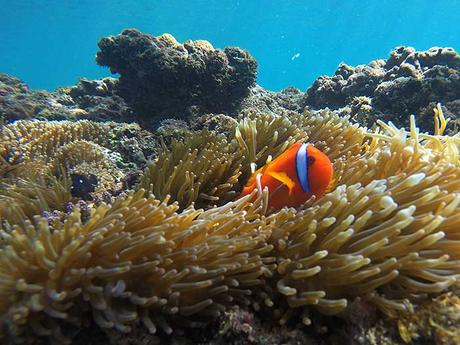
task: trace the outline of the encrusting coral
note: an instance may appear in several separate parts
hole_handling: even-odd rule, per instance
[[[423,302],[423,308],[421,308],[414,313],[404,315],[398,322],[398,329],[401,337],[405,343],[410,343],[414,340],[418,340],[433,339],[434,343],[441,345],[456,344],[460,343],[460,330],[459,325],[460,321],[458,316],[460,311],[460,297],[450,292],[437,297],[432,300]]]
[[[284,119],[271,115],[241,119],[235,137],[229,142],[206,131],[177,143],[147,170],[137,191],[117,198],[113,204],[94,207],[90,219],[82,224],[78,208],[64,220],[55,222],[51,231],[47,220],[38,216],[2,231],[2,248],[0,252],[0,337],[16,341],[42,335],[63,342],[71,335],[69,328],[90,317],[101,327],[127,332],[139,321],[152,333],[160,331],[170,334],[177,325],[192,326],[218,314],[234,303],[270,311],[282,324],[295,317],[310,324],[309,314],[314,309],[327,314],[341,313],[352,299],[359,298],[374,304],[389,315],[412,311],[417,302],[447,289],[458,282],[460,271],[460,170],[458,158],[458,136],[442,136],[446,121],[438,107],[436,115],[437,125],[434,135],[418,133],[413,121],[409,132],[381,122],[381,131],[370,132],[331,113],[293,115]],[[250,162],[261,166],[269,156],[280,154],[288,143],[305,139],[318,146],[332,158],[336,173],[334,189],[319,200],[312,199],[299,209],[283,209],[271,214],[267,212],[267,191],[254,191],[252,195],[233,201],[226,201],[231,192],[237,193],[250,171]],[[193,202],[205,204],[221,206],[196,209]],[[160,199],[141,188],[148,186]],[[264,130],[275,124],[279,131]]]

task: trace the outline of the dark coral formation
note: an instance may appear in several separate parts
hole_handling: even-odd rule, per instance
[[[230,112],[235,109],[243,98],[248,94],[249,88],[255,84],[257,64],[248,52],[238,48],[228,47],[223,50],[216,49],[207,41],[190,41],[180,44],[169,34],[156,37],[142,33],[134,29],[128,29],[118,35],[104,38],[99,42],[100,50],[97,55],[97,62],[101,65],[110,67],[111,73],[120,73],[118,92],[132,107],[137,115],[150,118],[163,116],[180,115],[197,112],[201,113]]]
[[[432,131],[433,110],[437,102],[441,103],[446,116],[456,119],[460,112],[460,55],[451,48],[432,48],[427,51],[420,52],[410,47],[399,47],[392,51],[388,59],[373,61],[366,65],[359,65],[355,67],[344,64],[340,65],[333,76],[323,76],[318,78],[308,90],[302,104],[317,108],[324,108],[339,109],[341,113],[349,114],[362,124],[369,126],[375,123],[376,119],[390,120],[398,126],[408,127],[410,114],[416,114],[417,121],[422,131]],[[453,131],[456,125],[453,121],[447,131]]]
[[[342,115],[350,115],[354,121],[369,127],[379,118],[407,128],[410,114],[415,114],[420,128],[424,131],[432,131],[433,108],[440,102],[445,114],[453,120],[447,127],[447,133],[456,133],[459,122],[456,117],[460,112],[460,56],[450,48],[433,48],[425,52],[420,52],[408,47],[400,47],[393,51],[387,60],[378,60],[355,67],[341,64],[333,77],[322,76],[304,93],[293,87],[277,92],[272,92],[255,85],[256,63],[248,53],[238,48],[215,49],[207,41],[188,41],[181,45],[169,34],[156,37],[133,30],[125,30],[122,34],[104,38],[100,42],[101,50],[98,54],[98,62],[121,74],[120,79],[106,78],[99,80],[81,79],[76,86],[61,88],[54,92],[32,90],[15,78],[2,74],[0,78],[0,119],[7,121],[25,118],[109,120],[123,122],[136,121],[148,128],[161,126],[161,120],[172,116],[191,122],[192,128],[199,128],[199,122],[213,114],[233,115],[254,111],[276,114],[292,111],[301,112],[305,106],[315,109],[332,108]],[[223,127],[217,122],[226,118],[213,120],[212,126]],[[174,128],[186,128],[189,124],[185,123]]]

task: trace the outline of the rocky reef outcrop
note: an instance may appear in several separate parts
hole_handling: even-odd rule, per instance
[[[7,122],[19,119],[85,119],[96,121],[138,122],[145,128],[163,128],[162,121],[175,117],[183,130],[190,122],[192,128],[200,125],[200,121],[215,114],[228,116],[255,111],[276,114],[291,112],[302,112],[306,106],[315,111],[328,107],[341,115],[349,115],[356,122],[371,128],[378,118],[407,128],[410,114],[415,114],[418,124],[422,131],[433,131],[433,109],[439,101],[445,115],[452,119],[445,133],[455,133],[459,124],[457,117],[460,112],[460,55],[451,48],[432,48],[424,52],[417,51],[409,47],[400,47],[392,51],[388,59],[372,61],[366,65],[351,66],[344,64],[339,65],[334,76],[320,76],[305,93],[291,86],[279,92],[273,92],[255,84],[257,64],[249,53],[239,48],[214,49],[208,41],[190,41],[180,44],[169,34],[156,37],[133,30],[125,30],[120,35],[103,38],[99,43],[101,49],[97,58],[99,63],[109,66],[113,72],[120,72],[120,78],[104,78],[100,80],[90,80],[83,78],[74,86],[60,88],[53,92],[31,89],[23,82],[11,76],[0,74],[0,120]]]
[[[44,90],[32,90],[22,81],[12,76],[6,74],[0,73],[0,120],[5,122],[20,119],[26,119],[42,117],[62,117],[71,116],[72,112],[64,105],[72,101],[64,96],[60,97]]]
[[[336,109],[343,114],[349,114],[360,123],[371,126],[377,118],[385,120],[390,120],[398,126],[408,126],[410,114],[415,114],[422,131],[432,131],[433,117],[433,109],[437,102],[441,102],[445,114],[453,119],[460,113],[460,55],[451,48],[432,48],[426,51],[418,51],[410,47],[398,47],[390,53],[390,57],[386,60],[378,60],[372,61],[366,65],[351,66],[341,63],[333,76],[320,76],[307,91],[303,100],[302,105],[314,108],[326,108]],[[453,121],[447,131],[452,131],[457,122]]]
[[[234,111],[242,100],[249,92],[249,88],[255,84],[257,69],[257,63],[247,51],[234,47],[228,47],[222,50],[214,48],[209,42],[202,40],[190,41],[180,44],[173,36],[166,34],[157,37],[142,33],[134,29],[129,29],[116,36],[104,37],[98,44],[100,49],[96,58],[100,65],[110,67],[111,72],[120,74],[117,94],[124,98],[140,117],[158,118],[184,114],[230,112]]]
[[[132,110],[126,103],[122,97],[118,96],[115,92],[117,88],[118,80],[114,78],[105,78],[98,80],[89,80],[85,78],[81,78],[76,86],[58,89],[58,93],[67,95],[72,99],[70,106],[79,107],[80,111],[79,117],[99,121],[125,121],[132,120],[134,116]]]
[[[60,88],[54,92],[30,89],[26,83],[12,76],[0,72],[0,121],[7,122],[23,119],[69,120],[76,119],[88,119],[96,121],[130,121],[133,117],[132,110],[126,104],[124,99],[114,93],[118,80],[113,78],[104,78],[100,80],[90,80],[83,78],[74,86]]]

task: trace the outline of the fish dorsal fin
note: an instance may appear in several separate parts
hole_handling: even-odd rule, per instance
[[[274,178],[279,181],[285,185],[286,185],[289,190],[289,194],[292,194],[295,183],[285,172],[281,172],[271,171],[267,173],[269,174],[268,175]]]

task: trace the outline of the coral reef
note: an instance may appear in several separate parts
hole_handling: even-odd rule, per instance
[[[107,148],[121,156],[121,160],[119,157],[114,157],[117,167],[124,170],[129,169],[138,169],[143,168],[154,154],[157,153],[161,146],[161,141],[165,139],[166,134],[159,132],[153,133],[140,127],[137,123],[122,123],[118,124],[108,122],[104,123],[110,125],[110,129],[107,135],[108,144]]]
[[[173,143],[171,149],[164,148],[163,157],[147,169],[140,186],[148,186],[161,200],[142,189],[106,204],[92,206],[89,219],[83,223],[78,207],[64,219],[54,219],[51,232],[49,220],[38,216],[2,230],[0,298],[0,336],[17,341],[43,335],[63,342],[90,317],[100,328],[128,332],[141,323],[150,333],[171,334],[178,327],[193,327],[219,315],[232,305],[239,304],[270,315],[282,325],[294,319],[311,325],[313,313],[336,314],[346,311],[350,302],[358,299],[376,307],[389,315],[412,312],[416,305],[431,295],[444,291],[457,282],[460,271],[459,237],[460,171],[456,137],[442,136],[446,123],[441,111],[437,111],[437,131],[433,136],[418,134],[412,117],[410,133],[380,122],[381,132],[369,132],[329,112],[282,117],[272,115],[245,117],[240,119],[233,139],[205,131]],[[286,209],[267,215],[267,192],[231,201],[229,193],[238,191],[249,171],[249,161],[261,165],[271,154],[275,157],[292,141],[307,139],[329,154],[337,170],[337,187],[323,198],[309,201],[300,209]],[[206,210],[194,208],[195,201],[204,206]]]
[[[136,115],[156,121],[164,117],[179,116],[184,118],[187,114],[229,112],[236,108],[255,83],[257,64],[249,53],[239,48],[228,47],[223,50],[216,49],[207,41],[190,41],[180,44],[169,33],[156,37],[142,33],[134,29],[128,29],[116,36],[104,37],[98,44],[100,49],[95,60],[101,65],[110,67],[111,72],[120,74],[117,92],[134,110]]]
[[[61,88],[54,92],[30,90],[25,84],[14,78],[4,74],[0,75],[0,120],[7,121],[27,118],[108,120],[122,122],[138,121],[144,128],[157,128],[162,120],[174,116],[191,122],[192,128],[197,118],[214,114],[235,115],[253,111],[280,115],[286,112],[301,112],[305,106],[318,110],[328,107],[343,116],[349,115],[356,122],[371,128],[377,118],[395,123],[399,127],[407,127],[409,122],[408,114],[416,114],[418,124],[422,131],[432,131],[432,108],[440,101],[445,114],[452,119],[445,133],[456,133],[459,125],[456,116],[460,113],[459,74],[460,58],[452,48],[435,48],[422,52],[409,47],[400,47],[393,50],[387,60],[375,60],[366,65],[352,66],[341,64],[333,77],[323,76],[317,79],[305,94],[299,90],[291,87],[279,92],[271,92],[255,84],[257,64],[248,53],[238,48],[214,49],[207,41],[189,41],[181,44],[168,34],[156,37],[130,29],[118,35],[104,38],[99,42],[98,62],[121,74],[120,79],[106,78],[99,80],[81,79],[76,86]]]
[[[221,114],[206,114],[199,117],[194,121],[190,123],[190,129],[197,131],[205,129],[218,134],[222,134],[229,138],[233,137],[236,127],[238,123],[234,118],[227,115]]]
[[[38,121],[17,121],[11,124],[5,125],[0,128],[1,143],[0,148],[0,157],[2,164],[8,165],[8,172],[15,168],[17,176],[17,171],[22,165],[30,163],[43,165],[52,164],[56,169],[60,165],[69,166],[69,159],[73,159],[75,164],[86,160],[79,156],[91,154],[84,150],[76,149],[66,155],[62,150],[65,145],[86,147],[85,145],[96,144],[103,147],[98,149],[104,151],[104,155],[115,163],[118,168],[135,168],[143,167],[151,155],[159,149],[160,139],[158,135],[154,135],[147,131],[141,129],[139,125],[109,122],[100,123],[86,120],[76,121]],[[56,155],[64,155],[61,162],[52,161]],[[96,157],[93,153],[93,160],[100,159],[102,152]]]
[[[397,48],[386,61],[376,60],[365,66],[340,65],[334,77],[320,77],[305,94],[293,87],[274,93],[255,85],[257,64],[247,51],[237,48],[214,49],[208,41],[190,41],[180,44],[169,34],[156,37],[132,29],[100,40],[97,62],[120,74],[120,79],[82,80],[76,85],[51,92],[31,90],[18,79],[0,73],[0,342],[131,344],[143,343],[212,344],[298,344],[346,344],[458,343],[458,290],[460,271],[460,172],[458,124],[452,113],[460,113],[459,80],[460,58],[452,48],[434,48],[422,53],[406,47]],[[310,141],[329,156],[336,172],[330,192],[320,199],[312,198],[298,209],[268,210],[267,190],[257,190],[242,199],[238,197],[251,173],[298,141]],[[444,113],[454,119],[447,123]],[[144,129],[156,127],[154,134]]]
[[[20,119],[27,119],[39,117],[61,118],[74,116],[74,113],[63,104],[70,101],[64,96],[58,96],[46,91],[41,91],[31,90],[26,84],[15,78],[6,74],[0,73],[0,121],[5,122]]]
[[[338,67],[334,76],[320,76],[307,91],[302,104],[318,109],[328,107],[332,109],[338,109],[341,114],[349,114],[364,125],[371,127],[377,118],[387,121],[391,121],[400,127],[409,125],[409,114],[416,114],[417,122],[422,131],[432,131],[432,109],[438,102],[442,102],[445,114],[454,120],[447,129],[447,133],[456,133],[457,117],[460,112],[460,57],[456,51],[451,48],[432,48],[426,51],[420,52],[410,47],[398,47],[390,53],[390,57],[386,60],[375,60],[366,65],[359,65],[355,67],[343,64]],[[363,110],[367,115],[363,117]]]
[[[279,92],[275,92],[267,90],[256,84],[250,91],[247,97],[242,102],[239,111],[243,113],[248,112],[256,112],[268,114],[277,114],[279,115],[287,111],[291,111],[302,112],[305,106],[303,104],[304,93],[293,87],[289,87]]]
[[[7,122],[22,119],[37,119],[60,120],[87,119],[95,121],[116,121],[120,122],[127,121],[133,118],[132,110],[128,107],[123,99],[114,93],[118,80],[111,78],[105,78],[101,80],[89,80],[82,78],[76,86],[58,89],[54,93],[42,90],[33,90],[20,80],[9,75],[0,73],[0,121]]]
[[[134,117],[132,110],[126,103],[123,98],[116,94],[118,80],[113,78],[104,78],[100,80],[88,80],[82,77],[76,86],[58,89],[56,93],[65,95],[70,97],[71,101],[65,105],[80,109],[75,111],[79,119],[87,119],[95,121],[112,121],[125,122],[133,119]]]

